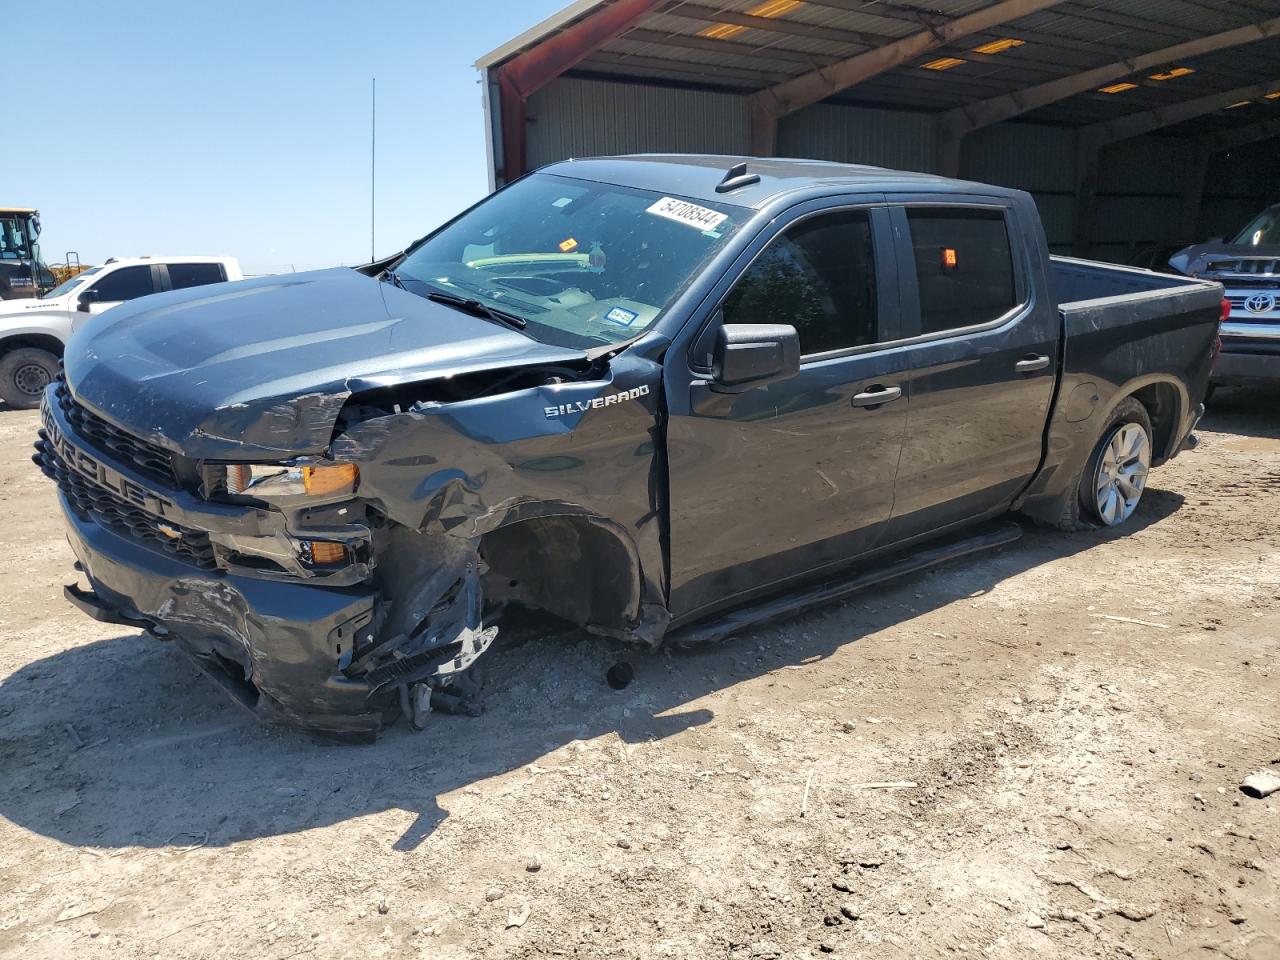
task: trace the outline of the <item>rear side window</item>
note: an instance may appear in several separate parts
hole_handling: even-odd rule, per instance
[[[168,272],[172,288],[181,289],[222,282],[226,279],[223,267],[220,263],[173,263],[167,265]]]
[[[1009,236],[1003,211],[966,208],[908,208],[907,212],[919,289],[921,334],[930,334],[987,323],[1001,317],[1017,304],[1017,299]]]
[[[125,301],[154,293],[155,289],[150,265],[123,267],[104,276],[93,285],[92,290],[98,294],[98,301],[109,302]]]
[[[873,343],[877,340],[875,272],[870,218],[865,211],[841,211],[811,217],[783,232],[753,263],[731,291],[724,304],[724,323],[754,323],[790,324],[797,329],[802,354],[810,355]]]

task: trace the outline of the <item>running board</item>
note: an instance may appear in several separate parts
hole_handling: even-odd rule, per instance
[[[694,647],[718,642],[738,633],[818,605],[828,604],[870,587],[895,578],[915,573],[966,555],[1002,547],[1019,540],[1024,530],[1016,523],[1006,520],[983,526],[965,536],[941,541],[861,572],[856,572],[850,579],[821,585],[734,610],[722,616],[678,628],[668,636],[667,642],[680,647]]]

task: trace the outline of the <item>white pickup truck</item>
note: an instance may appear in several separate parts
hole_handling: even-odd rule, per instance
[[[57,373],[65,342],[86,319],[121,303],[151,294],[243,279],[238,261],[231,257],[189,256],[113,259],[80,273],[37,299],[0,301],[0,397],[9,408],[35,408],[43,391]]]

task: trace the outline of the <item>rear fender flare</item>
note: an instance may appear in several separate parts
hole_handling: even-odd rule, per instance
[[[1192,405],[1185,382],[1166,374],[1156,373],[1133,378],[1117,389],[1090,419],[1093,424],[1105,423],[1120,403],[1131,397],[1140,401],[1147,410],[1152,422],[1153,434],[1153,465],[1159,465],[1174,455],[1180,426]],[[1165,410],[1160,407],[1162,393],[1172,393],[1172,410]]]

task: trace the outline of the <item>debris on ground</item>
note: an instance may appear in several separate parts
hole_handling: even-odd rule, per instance
[[[1280,775],[1270,771],[1260,770],[1245,777],[1240,786],[1241,791],[1247,795],[1256,799],[1264,798],[1280,790]]]
[[[634,667],[626,661],[619,661],[610,667],[606,674],[607,683],[614,690],[623,690],[631,683],[634,677]]]
[[[522,927],[528,919],[530,915],[530,907],[527,903],[523,903],[519,906],[508,910],[506,925],[508,929],[516,927]]]

